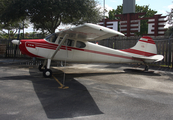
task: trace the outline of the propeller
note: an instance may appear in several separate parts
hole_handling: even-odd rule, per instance
[[[17,40],[12,40],[12,43],[16,45],[15,48],[14,53],[14,57],[13,61],[14,61],[16,57],[16,53],[18,46],[20,43],[19,37],[20,33],[20,26],[19,24],[19,29],[18,33]]]

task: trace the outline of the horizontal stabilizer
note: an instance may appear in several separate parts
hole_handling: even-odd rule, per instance
[[[135,59],[145,62],[158,62],[162,60],[163,60],[164,56],[163,58],[163,55],[152,55],[154,56],[146,57],[132,57]]]

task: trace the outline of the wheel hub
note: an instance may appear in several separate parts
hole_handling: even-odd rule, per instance
[[[50,74],[49,70],[48,72],[47,70],[45,74],[47,75],[45,76],[47,76],[51,75]]]

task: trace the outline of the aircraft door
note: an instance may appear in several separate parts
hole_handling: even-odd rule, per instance
[[[74,46],[75,41],[70,39],[67,39],[63,44],[63,46],[62,44],[60,51],[56,54],[60,54],[58,55],[57,55],[61,60],[65,60],[66,58],[67,61],[71,61],[73,58],[73,51],[72,47]],[[60,39],[58,43],[62,42],[61,41]]]
[[[75,47],[73,55],[73,61],[78,62],[89,62],[88,56],[88,52],[86,52],[88,47],[87,48],[86,42],[80,41],[76,41]]]
[[[73,58],[73,51],[72,47],[74,47],[74,45],[75,41],[70,39],[67,39],[64,44],[67,44],[65,46],[66,48],[65,48],[67,56],[67,60],[70,60],[70,62]],[[66,46],[67,46],[68,47],[66,47]],[[67,49],[67,50],[66,51],[66,49]]]

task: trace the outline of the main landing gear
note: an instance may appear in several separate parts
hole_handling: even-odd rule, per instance
[[[40,70],[38,71],[43,71],[43,76],[46,78],[48,78],[52,76],[52,70],[50,70],[51,59],[47,59],[49,60],[45,60],[44,63],[44,64],[39,65],[38,69]],[[46,63],[47,61],[47,65],[46,67]]]
[[[59,50],[62,45],[65,41],[68,36],[68,34],[65,34],[65,35],[56,49],[54,53],[53,53],[51,57],[44,61],[44,64],[39,66],[39,70],[42,71],[43,69],[43,76],[47,78],[52,76],[52,71],[50,69],[51,60],[55,57],[56,54]],[[59,37],[56,39],[58,40],[61,38]],[[47,61],[47,65],[46,67],[46,63]]]

